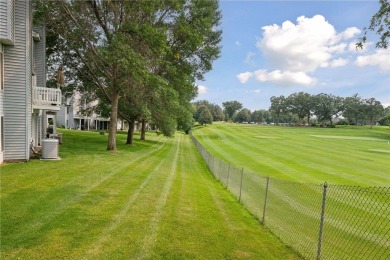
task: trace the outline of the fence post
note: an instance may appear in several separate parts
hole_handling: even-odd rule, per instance
[[[241,200],[242,186],[243,178],[244,168],[242,168],[241,175],[240,186],[239,199],[239,203]]]
[[[267,176],[266,186],[265,195],[264,205],[263,212],[262,221],[263,225],[265,225],[265,221],[266,207],[268,195],[269,181],[269,176]]]
[[[230,168],[231,166],[229,162],[228,172],[227,179],[227,180],[226,188],[228,188],[229,182]]]
[[[317,260],[318,260],[322,257],[321,256],[322,239],[324,223],[325,213],[326,198],[327,190],[327,183],[325,182],[323,186],[323,192],[322,203],[321,214],[320,223],[318,240],[317,255]]]
[[[221,181],[221,160],[218,159],[217,163],[218,161],[218,169],[219,177],[219,181]]]
[[[210,152],[210,157],[212,162],[211,163],[212,167],[212,171],[216,179],[218,179],[216,175],[215,168],[215,158]]]
[[[210,164],[211,166],[210,160],[211,162],[211,157],[209,152],[206,150],[207,159],[207,163],[208,167],[212,173],[211,167]]]

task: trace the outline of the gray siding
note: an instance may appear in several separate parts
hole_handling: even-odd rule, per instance
[[[3,92],[0,88],[0,116],[3,116],[4,115],[3,106]],[[0,52],[2,55],[3,51],[3,47],[1,43],[0,44]],[[0,67],[4,65],[2,64],[0,64]],[[0,61],[1,62],[2,62],[1,58]],[[0,76],[1,78],[1,73]]]
[[[37,86],[40,87],[46,87],[46,60],[45,62],[46,57],[45,54],[46,46],[45,42],[46,42],[45,28],[43,27],[34,27],[32,30],[40,35],[40,41],[38,42],[34,42],[34,61],[35,73],[37,77]]]
[[[4,123],[5,147],[4,160],[29,160],[29,148],[31,136],[31,83],[32,79],[31,66],[32,46],[31,23],[31,1],[17,0],[15,4],[15,45],[4,47],[4,63],[5,71],[4,94]]]
[[[14,40],[14,22],[13,24],[14,16],[14,4],[15,0],[0,0],[0,41],[1,41],[7,44],[13,44]]]
[[[4,103],[3,99],[4,101],[3,96],[3,91],[0,90],[0,116],[3,116],[4,115],[3,106],[3,101]]]
[[[7,23],[8,25],[8,17],[7,12],[8,10],[7,5],[8,7],[6,0],[0,0],[0,39],[4,39],[7,38],[7,34],[8,28]]]
[[[65,105],[63,103],[60,108],[60,110],[56,115],[56,120],[57,126],[63,126],[67,127],[66,122],[66,115],[67,109]]]

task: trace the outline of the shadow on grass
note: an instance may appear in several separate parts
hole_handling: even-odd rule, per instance
[[[98,155],[108,153],[107,148],[108,134],[100,135],[98,131],[88,131],[66,130],[62,129],[58,131],[63,133],[63,144],[60,145],[60,157],[63,159],[73,155],[82,154],[86,155],[91,154]],[[142,150],[147,149],[153,146],[162,142],[155,140],[150,140],[140,141],[137,133],[136,135],[135,133],[133,145],[126,145],[127,132],[122,131],[116,134],[117,152],[136,152]]]

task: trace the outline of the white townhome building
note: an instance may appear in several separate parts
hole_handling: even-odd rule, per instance
[[[46,135],[47,119],[48,114],[53,117],[60,108],[61,102],[61,91],[58,89],[46,88],[45,40],[45,32],[43,28],[32,28],[32,6],[30,0],[0,0],[0,115],[1,119],[0,124],[1,133],[0,144],[0,164],[4,161],[28,161],[32,152],[31,146],[39,146]]]
[[[68,129],[85,130],[108,130],[110,118],[103,118],[100,114],[96,113],[95,109],[98,104],[98,100],[87,101],[79,91],[74,91],[70,97],[66,98],[64,96],[60,111],[56,114],[56,123],[58,127],[63,127]]]

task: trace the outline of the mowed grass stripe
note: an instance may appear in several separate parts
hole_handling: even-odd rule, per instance
[[[305,128],[295,129],[286,127],[240,126],[229,124],[217,124],[200,129],[194,133],[199,140],[218,157],[227,161],[239,167],[245,167],[252,171],[278,178],[308,182],[320,182],[327,181],[331,183],[342,184],[348,183],[358,185],[385,185],[388,181],[389,170],[388,155],[383,153],[373,156],[368,152],[371,147],[381,147],[390,149],[384,138],[389,138],[386,133],[382,134],[382,142],[359,141],[353,140],[334,140],[315,138],[309,135],[325,130],[329,134],[328,129],[309,129]],[[354,134],[353,130],[343,129],[336,129],[348,131],[349,134]],[[370,175],[370,183],[363,183],[367,180],[366,175]],[[261,136],[274,137],[259,139],[254,136]]]
[[[68,190],[68,183],[64,183],[62,187],[56,188],[52,188],[54,190],[48,192],[46,196],[37,196],[38,202],[34,203],[37,207],[28,207],[26,211],[21,204],[12,211],[13,215],[12,217],[2,214],[3,219],[3,224],[7,227],[11,227],[14,222],[19,222],[18,219],[27,219],[17,226],[23,236],[18,236],[19,240],[15,241],[7,238],[6,242],[13,245],[17,244],[22,245],[38,239],[37,235],[42,229],[46,229],[56,225],[63,220],[64,215],[71,215],[74,209],[78,209],[85,205],[95,204],[103,201],[110,205],[112,200],[117,200],[120,189],[120,184],[125,184],[126,176],[122,173],[126,173],[129,169],[133,168],[133,164],[142,161],[143,165],[152,165],[150,161],[152,159],[159,163],[160,161],[157,157],[166,153],[166,149],[163,149],[168,142],[162,142],[160,146],[150,152],[142,153],[137,157],[131,156],[131,160],[123,160],[122,165],[126,166],[121,168],[121,164],[117,165],[114,169],[106,167],[106,171],[111,170],[110,174],[99,174],[94,176],[95,183],[86,183],[82,186],[71,185],[74,189]],[[134,174],[129,176],[128,180],[132,182],[137,188],[137,174],[148,174],[150,172],[145,166],[144,171],[135,171]],[[100,167],[104,168],[104,165],[109,161],[102,161]],[[94,169],[89,168],[89,174],[94,175]],[[74,227],[72,219],[70,220],[69,227]],[[11,238],[14,233],[16,236],[18,232],[10,232]],[[2,208],[6,209],[6,203],[2,203]],[[77,235],[79,226],[73,231]],[[7,234],[7,230],[3,228],[1,232]],[[26,212],[25,217],[19,212]],[[129,190],[129,185],[123,189]],[[112,186],[107,189],[107,184]],[[111,157],[111,153],[105,152]],[[11,212],[4,209],[3,212]],[[11,223],[5,223],[8,219]],[[113,181],[113,179],[118,179],[118,181]],[[141,182],[143,177],[141,175]],[[48,187],[51,188],[50,183]],[[97,212],[102,209],[94,211]]]
[[[238,162],[247,160],[253,162],[252,158],[256,156],[262,156],[282,168],[291,167],[292,171],[286,171],[294,176],[285,176],[285,180],[293,180],[299,178],[297,183],[275,179],[276,174],[271,176],[269,187],[266,219],[266,225],[286,242],[305,256],[309,258],[315,258],[317,251],[315,246],[318,240],[318,230],[321,207],[323,188],[319,179],[320,174],[316,171],[306,168],[308,177],[297,173],[298,166],[293,163],[290,154],[296,155],[296,160],[304,162],[307,158],[324,169],[332,172],[325,176],[330,183],[345,184],[358,184],[364,186],[369,186],[373,183],[385,186],[389,184],[389,158],[382,154],[378,156],[365,152],[377,146],[385,149],[390,135],[386,132],[376,132],[372,135],[382,141],[369,141],[371,130],[357,130],[357,136],[365,139],[356,141],[353,137],[355,129],[318,129],[228,125],[217,124],[194,131],[195,138],[199,132],[201,142],[213,153],[213,149],[218,150],[223,156],[232,157],[229,153],[233,151]],[[374,255],[379,259],[387,259],[389,255],[387,242],[389,201],[388,188],[364,188],[349,186],[339,186],[329,185],[325,213],[323,256],[327,258],[366,258]],[[341,135],[352,136],[341,142],[329,142],[321,140],[319,148],[317,139],[314,145],[307,134],[319,133],[324,130],[328,135],[335,134],[338,140]],[[252,203],[252,199],[247,197],[253,192],[244,190],[243,203],[249,207],[252,212],[257,212],[257,206]],[[265,141],[260,150],[252,141],[253,136],[262,136]],[[245,173],[244,182],[250,182],[250,173]],[[230,181],[240,184],[240,178],[235,178],[231,176]],[[304,151],[310,147],[317,148],[316,152]],[[333,154],[327,147],[341,151]],[[264,189],[264,184],[259,183],[257,189]],[[365,160],[354,163],[365,154]],[[305,184],[308,179],[317,184]],[[270,130],[275,130],[275,138],[271,135]],[[249,185],[244,185],[244,189],[254,188]],[[299,142],[306,143],[302,150]],[[379,165],[369,170],[373,163]],[[280,140],[288,140],[286,146]],[[339,157],[337,163],[333,163],[335,157]],[[350,168],[348,164],[357,165]],[[361,247],[366,248],[359,253]],[[321,158],[320,153],[326,158]],[[254,182],[259,181],[254,177]],[[344,162],[339,165],[338,161]],[[244,150],[243,154],[238,152]]]
[[[305,135],[299,138],[293,139],[295,138],[280,138],[269,140],[262,140],[262,142],[253,142],[251,139],[253,133],[244,132],[246,135],[246,139],[242,131],[238,135],[232,134],[229,136],[236,139],[243,140],[243,146],[245,150],[248,146],[253,148],[254,153],[258,148],[262,151],[267,151],[267,149],[262,149],[262,144],[270,145],[272,148],[272,154],[283,158],[287,165],[292,165],[287,170],[291,169],[292,170],[300,166],[304,168],[309,166],[313,162],[315,162],[314,167],[310,167],[309,170],[317,171],[320,173],[326,171],[330,174],[332,174],[332,168],[319,171],[318,169],[322,169],[328,165],[337,166],[343,173],[347,174],[352,171],[355,173],[366,172],[364,173],[370,172],[373,168],[377,170],[378,167],[383,168],[385,173],[386,166],[380,165],[379,166],[366,160],[366,156],[354,154],[358,159],[352,164],[344,164],[340,158],[349,156],[351,152],[341,148],[345,148],[343,143],[335,142],[330,143],[326,140],[320,140],[320,142],[313,142],[310,135]],[[333,152],[324,154],[324,149],[330,150]],[[302,131],[306,131],[306,129],[302,129]],[[349,179],[348,175],[345,179]],[[229,129],[231,134],[232,129]]]
[[[242,208],[228,192],[214,180],[187,135],[178,134],[174,140],[147,134],[147,143],[136,140],[134,146],[123,146],[126,135],[118,134],[118,151],[114,153],[104,151],[106,141],[97,133],[74,131],[64,131],[64,146],[60,147],[63,160],[55,162],[46,162],[34,161],[24,164],[2,166],[1,188],[6,187],[7,192],[1,196],[1,251],[2,259],[55,259],[59,258],[76,259],[127,259],[131,258],[150,259],[207,259],[236,258],[298,259],[296,254],[284,246],[281,242],[264,230],[252,216]],[[76,165],[80,157],[91,160],[92,164]],[[39,173],[43,169],[51,169],[45,177]],[[29,181],[35,182],[37,187],[31,186],[27,187]],[[24,183],[19,190],[16,183]],[[33,202],[34,207],[24,201]],[[29,172],[19,169],[28,168]]]
[[[241,138],[237,137],[233,134],[225,133],[224,144],[213,146],[214,151],[217,150],[222,154],[222,152],[227,152],[231,155],[236,155],[234,156],[229,156],[234,160],[229,162],[238,167],[244,167],[261,174],[266,175],[270,172],[274,173],[275,177],[288,177],[293,180],[299,180],[299,176],[296,176],[300,173],[298,169],[285,166],[290,165],[294,162],[286,159],[282,152],[271,151],[262,149],[260,146],[249,141],[244,141],[240,142]],[[208,139],[204,139],[206,144]],[[212,131],[216,131],[218,130],[210,129]],[[241,143],[237,146],[238,141]],[[244,157],[244,160],[240,159]]]
[[[343,176],[332,176],[347,182],[349,179],[348,173],[350,170],[361,171],[362,167],[357,163],[352,166],[345,167],[347,165],[338,161],[340,154],[325,157],[317,150],[317,145],[310,147],[304,147],[293,141],[286,141],[272,140],[272,149],[261,148],[264,143],[254,142],[249,138],[246,139],[241,136],[234,135],[229,133],[226,143],[232,146],[243,140],[240,144],[239,152],[244,153],[249,160],[246,161],[244,167],[248,167],[253,171],[258,172],[264,175],[268,175],[267,170],[262,168],[253,170],[253,164],[258,165],[260,163],[278,173],[275,177],[288,177],[292,180],[299,181],[312,182],[316,180],[312,178],[313,174],[317,176],[323,176],[325,182],[328,175],[334,175],[334,166],[338,166],[344,174]],[[293,153],[289,152],[297,148],[298,146],[300,148]],[[261,157],[255,156],[261,153]],[[328,167],[327,165],[332,165],[332,167]]]
[[[150,224],[156,208],[158,204],[158,199],[161,194],[161,189],[168,175],[167,167],[172,166],[172,157],[174,150],[172,144],[172,140],[166,140],[169,144],[169,148],[156,157],[152,157],[153,161],[149,160],[134,167],[129,173],[136,172],[143,172],[147,177],[140,185],[132,187],[130,186],[124,189],[121,196],[127,200],[122,203],[116,204],[115,211],[120,211],[117,214],[118,218],[115,224],[114,228],[109,228],[109,239],[102,240],[102,243],[94,242],[91,259],[108,255],[115,258],[123,258],[128,255],[135,257],[138,253],[139,249],[143,246],[145,234],[149,231],[147,228]],[[114,185],[111,189],[115,189]]]
[[[174,177],[177,173],[178,155],[179,155],[181,139],[181,135],[177,135],[176,140],[174,144],[175,153],[173,158],[169,158],[170,166],[169,174],[163,186],[155,207],[155,211],[153,216],[150,221],[149,226],[145,233],[143,244],[141,250],[136,258],[142,259],[151,257],[152,252],[152,248],[155,242],[158,233],[163,211],[168,198],[168,196],[172,187]]]
[[[3,166],[2,179],[5,183],[2,187],[2,196],[13,192],[16,190],[33,188],[38,189],[42,187],[47,188],[46,183],[50,182],[55,187],[59,182],[62,186],[66,180],[68,185],[77,185],[81,183],[84,185],[89,185],[102,177],[107,177],[107,174],[113,174],[117,173],[122,169],[136,163],[146,157],[151,156],[166,145],[166,143],[157,141],[145,150],[136,150],[129,160],[119,162],[115,160],[101,160],[99,155],[104,154],[110,157],[120,156],[123,150],[113,153],[108,153],[103,149],[106,141],[100,138],[98,142],[92,138],[94,146],[85,147],[89,153],[76,154],[74,163],[69,164],[64,161],[45,161],[33,160],[26,164],[7,164]],[[82,132],[68,131],[63,130],[65,133],[64,145],[60,145],[60,155],[64,160],[70,155],[75,148],[67,148],[71,145],[81,141],[73,139],[79,134],[86,134]],[[13,179],[18,176],[18,183],[8,181],[8,177]],[[99,149],[93,154],[97,142]],[[33,169],[39,167],[39,172]],[[7,172],[12,172],[12,175],[7,174]]]
[[[111,221],[101,233],[98,239],[94,243],[92,247],[87,255],[92,258],[99,252],[104,244],[113,239],[111,234],[123,221],[126,216],[130,214],[129,211],[131,207],[138,198],[139,200],[139,195],[143,192],[146,186],[153,177],[160,172],[160,168],[162,164],[166,162],[168,157],[166,157],[162,160],[155,167],[155,163],[151,164],[150,160],[144,160],[140,165],[136,167],[135,172],[141,172],[140,169],[143,169],[143,172],[146,173],[146,178],[143,179],[142,183],[138,183],[133,187],[126,183],[124,186],[124,190],[131,191],[131,193],[124,204],[119,208],[119,212],[114,215]],[[122,179],[121,178],[121,183],[124,183]],[[113,187],[109,187],[112,189]]]
[[[8,233],[6,228],[2,228],[2,235],[9,235],[3,246],[18,244],[20,246],[42,239],[39,235],[42,231],[50,233],[54,227],[58,226],[62,227],[67,225],[67,229],[73,229],[72,233],[76,235],[88,229],[99,234],[99,232],[96,228],[101,226],[101,222],[97,225],[79,225],[71,219],[66,218],[82,211],[88,216],[93,215],[97,212],[111,212],[121,209],[121,205],[116,203],[124,198],[123,191],[127,192],[131,191],[131,187],[137,188],[142,180],[152,171],[145,167],[143,171],[135,171],[129,174],[129,165],[126,167],[117,169],[110,174],[104,175],[89,186],[79,187],[69,190],[65,182],[65,188],[60,191],[56,188],[53,192],[49,192],[50,196],[38,196],[39,202],[35,203],[36,207],[27,207],[27,210],[20,206],[12,211],[13,215],[12,217],[2,214],[3,223],[5,227],[13,227],[12,223],[21,222],[16,226],[18,230],[13,230]],[[155,165],[161,161],[152,156],[150,158],[143,161],[144,164],[153,167],[151,160],[155,160]],[[159,149],[154,152],[156,156],[165,154],[166,149]],[[3,212],[11,212],[8,208],[4,207],[5,202],[2,206]],[[100,221],[108,221],[111,216],[104,216],[107,218],[101,218]],[[21,211],[27,213],[24,215],[19,213]],[[99,205],[97,209],[92,206]],[[44,197],[48,197],[47,199],[42,201]],[[91,232],[90,238],[94,237]],[[18,220],[23,218],[25,221]],[[56,241],[58,238],[51,240]],[[54,233],[53,236],[58,236]]]
[[[183,136],[183,141],[179,157],[177,170],[181,172],[176,175],[163,217],[165,221],[160,228],[152,259],[259,259],[295,259],[297,255],[293,254],[276,239],[259,226],[256,220],[237,203],[233,197],[214,180],[204,163],[199,164],[200,157],[188,136]],[[205,251],[201,256],[198,251]]]

